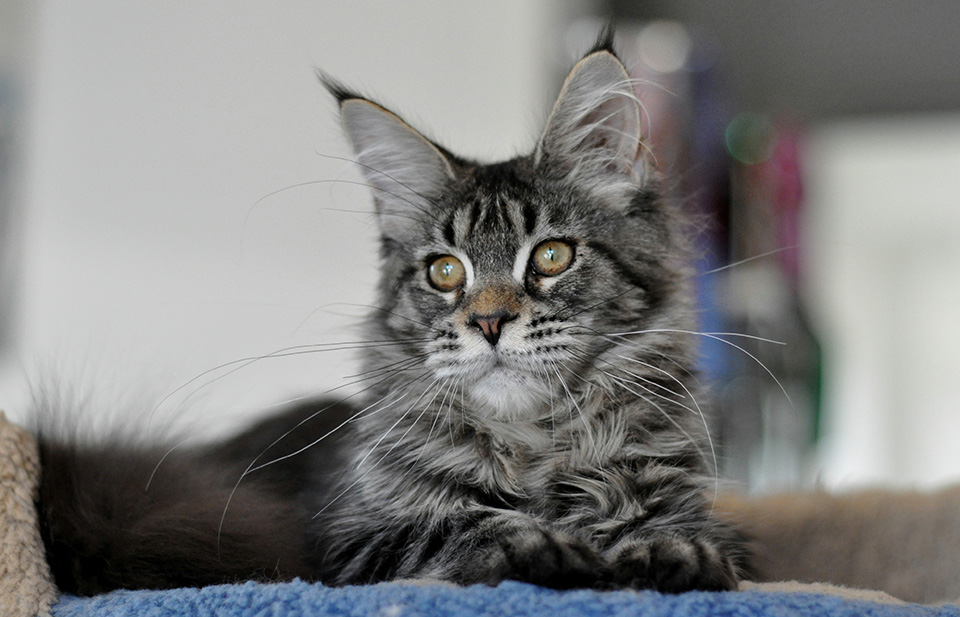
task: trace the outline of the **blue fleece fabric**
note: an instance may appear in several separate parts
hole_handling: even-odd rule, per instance
[[[801,616],[960,617],[960,605],[939,606],[891,605],[841,599],[833,596],[802,593],[775,593],[751,591],[732,593],[693,592],[677,595],[664,595],[653,592],[598,592],[587,590],[560,592],[514,582],[505,582],[494,588],[482,586],[462,588],[440,585],[415,585],[399,583],[339,588],[295,581],[281,584],[249,583],[163,591],[119,591],[91,598],[62,597],[53,610],[54,617],[182,616],[187,617],[308,617],[346,616],[381,617],[495,616],[592,617],[648,616],[657,617],[727,616],[732,617]]]

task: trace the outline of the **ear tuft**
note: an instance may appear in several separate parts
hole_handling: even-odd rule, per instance
[[[320,69],[315,69],[316,76],[326,90],[341,104],[346,100],[351,99],[363,99],[364,97],[346,87],[346,86]]]
[[[615,26],[612,20],[605,23],[601,29],[593,46],[585,55],[585,57],[590,55],[596,52],[603,51],[609,52],[615,56],[617,55],[614,47],[615,33]]]

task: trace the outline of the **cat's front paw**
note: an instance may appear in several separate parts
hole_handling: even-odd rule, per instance
[[[566,534],[539,529],[535,529],[501,539],[500,543],[507,567],[504,578],[523,581],[546,587],[561,589],[592,587],[606,575],[604,562],[597,551],[577,538]]]
[[[529,527],[499,536],[479,554],[467,552],[463,554],[462,582],[496,584],[506,579],[519,581],[556,589],[587,588],[597,586],[598,582],[607,578],[605,564],[599,553],[587,544],[574,536],[537,527]]]
[[[624,541],[607,555],[612,583],[615,587],[638,589],[652,589],[663,592],[676,593],[692,590],[719,591],[736,589],[738,582],[735,565],[729,557],[722,554],[715,545],[706,540],[695,538],[691,539],[665,534]]]

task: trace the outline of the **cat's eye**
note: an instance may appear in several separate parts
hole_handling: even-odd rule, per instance
[[[428,277],[431,284],[437,289],[445,292],[454,290],[465,282],[466,276],[465,268],[460,260],[450,255],[444,255],[433,260],[428,267]]]
[[[554,276],[563,272],[571,265],[574,255],[574,247],[562,240],[547,240],[537,245],[531,254],[530,263],[536,273],[546,276]]]

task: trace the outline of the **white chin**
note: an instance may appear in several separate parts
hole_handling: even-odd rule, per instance
[[[469,394],[471,400],[496,419],[506,420],[521,419],[532,419],[540,413],[549,395],[546,385],[532,376],[499,367],[491,370],[470,387]]]

